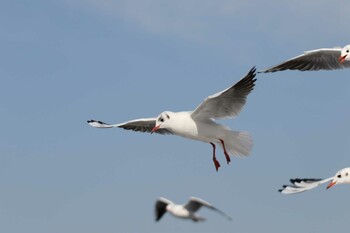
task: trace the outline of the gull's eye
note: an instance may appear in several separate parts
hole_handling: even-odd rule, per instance
[[[164,119],[162,118],[159,119],[160,122],[164,122]]]
[[[336,176],[339,178],[341,178],[341,175]]]
[[[349,50],[346,50],[347,53],[349,53]]]

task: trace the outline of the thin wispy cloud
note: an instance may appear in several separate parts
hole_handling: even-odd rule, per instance
[[[232,21],[239,12],[249,5],[243,2],[233,2],[228,0],[220,1],[212,1],[186,0],[170,1],[150,0],[146,1],[134,0],[123,0],[119,1],[107,0],[101,0],[88,2],[93,6],[101,8],[107,12],[112,13],[115,17],[131,26],[137,27],[140,29],[158,36],[173,37],[198,43],[222,43],[229,40],[229,35],[221,32],[223,25],[227,25],[230,31],[237,22]]]
[[[168,1],[158,0],[90,0],[89,4],[112,14],[121,21],[145,31],[156,35],[168,37],[174,37],[198,43],[212,44],[210,43],[218,44],[232,43],[232,37],[236,37],[239,41],[239,34],[247,32],[249,33],[251,28],[265,34],[276,34],[276,36],[291,35],[295,33],[298,35],[306,34],[308,30],[325,30],[329,31],[334,30],[340,30],[350,18],[346,11],[350,6],[349,1],[343,0],[334,1],[333,7],[329,9],[329,1],[325,0],[317,1],[306,1],[299,0],[287,3],[288,7],[286,8],[286,4],[279,1],[262,2],[250,1],[239,1],[225,0],[211,1],[189,0]],[[329,27],[329,25],[333,25],[338,21],[339,28]],[[301,27],[295,27],[295,22],[299,22]],[[277,9],[271,14],[271,8]],[[232,35],[232,31],[236,31],[237,35]],[[264,14],[268,9],[270,14]],[[281,19],[276,22],[276,18]]]

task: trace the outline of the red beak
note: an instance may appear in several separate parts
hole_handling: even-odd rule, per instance
[[[335,185],[337,183],[333,181],[332,182],[328,184],[327,189],[328,189]]]
[[[151,129],[151,134],[152,134],[157,131],[160,127],[160,125],[153,127],[152,131]]]
[[[338,59],[340,63],[343,63],[345,60],[347,56],[348,55],[343,55],[345,56],[340,56]]]

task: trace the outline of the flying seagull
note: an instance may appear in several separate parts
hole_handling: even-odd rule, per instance
[[[216,122],[215,119],[232,118],[239,114],[246,102],[247,97],[255,85],[255,80],[256,70],[254,66],[239,82],[224,90],[208,97],[193,111],[186,111],[178,112],[164,111],[158,117],[138,119],[118,124],[108,124],[101,121],[92,120],[86,121],[92,126],[98,128],[111,128],[116,127],[135,131],[164,134],[172,134],[195,140],[206,142],[211,144],[213,149],[213,161],[217,172],[221,164],[216,158],[215,152],[217,143],[222,147],[228,164],[230,161],[230,155],[239,156],[248,156],[252,148],[252,139],[248,132],[240,131],[234,131],[223,125]]]
[[[264,73],[280,71],[287,70],[314,71],[321,70],[333,70],[346,68],[350,68],[350,54],[349,56],[350,49],[350,45],[346,45],[346,46],[342,48],[338,47],[334,48],[324,48],[303,52],[305,53],[295,57],[276,65],[258,72],[260,73]]]
[[[346,168],[344,168],[340,170],[333,176],[326,179],[304,178],[300,179],[300,178],[293,179],[289,179],[292,184],[293,185],[285,185],[278,191],[284,194],[293,194],[303,192],[317,187],[321,184],[325,183],[330,182],[327,186],[327,190],[328,189],[338,184],[350,184],[350,167]]]
[[[190,197],[188,202],[186,204],[182,205],[176,204],[169,200],[163,197],[159,197],[155,204],[155,220],[158,221],[162,218],[163,215],[167,212],[171,213],[173,216],[184,219],[190,219],[196,222],[200,221],[204,221],[206,219],[195,213],[200,209],[203,206],[216,211],[225,217],[229,220],[233,219],[228,215],[215,207],[209,203],[199,198],[194,197]]]

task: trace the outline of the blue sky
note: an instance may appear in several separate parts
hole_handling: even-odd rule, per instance
[[[248,159],[233,158],[230,165],[224,164],[224,155],[219,151],[218,158],[223,166],[216,174],[211,158],[211,145],[174,136],[151,135],[126,131],[120,129],[100,130],[89,127],[85,121],[92,118],[113,123],[139,118],[156,116],[164,110],[180,111],[193,109],[206,97],[234,84],[253,66],[263,69],[307,50],[325,47],[343,46],[349,43],[348,28],[350,2],[346,0],[274,1],[189,0],[169,1],[154,0],[96,1],[91,0],[31,1],[4,1],[0,6],[0,112],[2,123],[0,127],[0,231],[10,233],[31,232],[35,233],[60,232],[70,233],[119,232],[281,232],[318,232],[343,231],[348,229],[348,202],[349,186],[339,186],[326,191],[324,187],[294,196],[282,195],[276,191],[292,177],[329,177],[339,169],[350,165],[350,108],[350,70],[307,72],[289,71],[258,75],[255,90],[249,95],[246,106],[236,119],[222,121],[233,129],[249,131],[254,138],[254,148]],[[200,224],[179,220],[167,215],[158,223],[154,221],[153,204],[160,195],[182,204],[190,196],[199,196],[234,217],[231,222],[217,214],[204,209],[200,213],[209,220]]]

